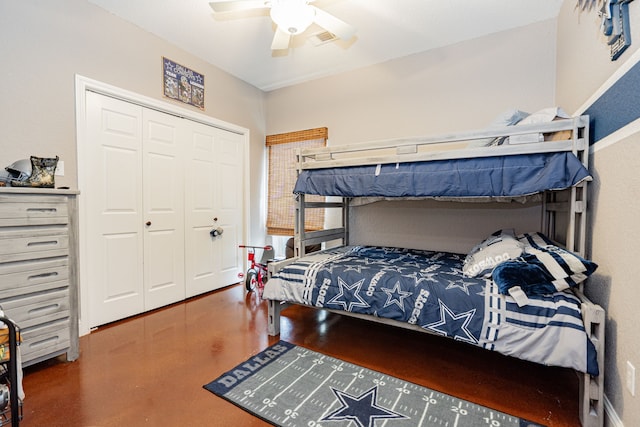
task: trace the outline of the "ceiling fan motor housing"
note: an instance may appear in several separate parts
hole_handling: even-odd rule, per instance
[[[315,16],[315,12],[314,8],[310,6],[306,0],[273,0],[271,7],[270,16],[277,25],[280,30],[285,31],[291,34],[298,34],[303,32],[314,22]]]

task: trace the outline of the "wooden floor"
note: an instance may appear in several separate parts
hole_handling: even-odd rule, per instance
[[[159,426],[263,426],[267,424],[203,389],[203,385],[279,339],[266,334],[266,304],[259,302],[254,294],[245,294],[243,287],[238,285],[101,328],[80,339],[80,358],[74,362],[66,362],[63,357],[25,369],[24,387],[26,394],[21,425],[29,427]],[[506,357],[448,339],[372,323],[302,307],[292,307],[283,311],[281,339],[422,385],[552,427],[579,427],[577,376],[570,370],[544,367]]]

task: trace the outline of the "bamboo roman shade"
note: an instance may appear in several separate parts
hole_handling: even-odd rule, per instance
[[[295,201],[293,190],[297,178],[296,167],[296,150],[301,148],[324,147],[328,138],[328,131],[326,127],[266,136],[266,144],[268,151],[268,197],[267,228],[268,234],[290,236],[294,235],[295,207]],[[312,209],[307,212],[305,228],[307,231],[323,229],[324,220],[324,209]],[[308,201],[321,201],[325,198],[318,196],[307,196]]]

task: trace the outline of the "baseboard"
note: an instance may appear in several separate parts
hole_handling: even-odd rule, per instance
[[[605,426],[612,427],[625,427],[606,395],[604,397],[604,404],[605,418],[606,418],[605,422]]]

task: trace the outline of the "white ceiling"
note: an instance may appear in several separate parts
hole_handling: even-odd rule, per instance
[[[224,16],[214,14],[208,4],[210,0],[87,0],[263,90],[267,91],[413,54],[556,17],[564,0],[317,0],[312,4],[358,28],[356,36],[348,42],[338,40],[316,47],[309,37],[323,30],[313,24],[305,33],[293,37],[289,51],[271,51],[270,47],[275,29],[268,14],[255,11],[236,13]]]

